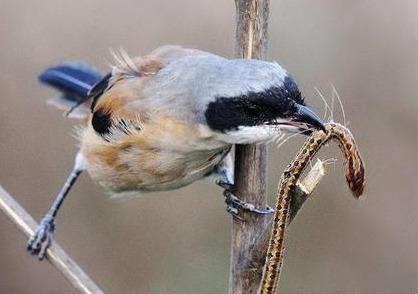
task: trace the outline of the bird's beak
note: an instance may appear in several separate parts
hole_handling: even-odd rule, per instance
[[[297,104],[297,110],[293,119],[294,122],[302,123],[307,125],[308,127],[312,127],[321,130],[325,131],[325,127],[322,121],[311,109],[306,106],[299,104]]]

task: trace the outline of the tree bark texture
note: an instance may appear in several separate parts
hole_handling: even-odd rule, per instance
[[[269,230],[268,231],[270,215],[263,216],[242,212],[243,221],[233,220],[231,248],[231,268],[229,288],[229,294],[251,293],[257,292],[261,278],[263,267],[268,246]],[[269,9],[269,0],[235,0],[236,8],[235,58],[252,58],[261,59],[265,57],[267,49],[267,33]],[[235,194],[244,201],[252,203],[258,207],[263,207],[267,206],[266,189],[266,158],[267,152],[265,143],[257,145],[237,145],[235,151]]]

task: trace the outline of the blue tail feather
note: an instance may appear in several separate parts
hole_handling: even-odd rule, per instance
[[[64,99],[71,101],[75,103],[83,101],[92,87],[104,77],[95,69],[85,64],[77,63],[67,63],[51,67],[42,72],[39,76],[40,82],[58,90],[62,92]]]

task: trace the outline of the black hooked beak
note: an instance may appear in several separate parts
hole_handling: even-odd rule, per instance
[[[311,109],[306,106],[300,104],[296,104],[297,111],[296,112],[293,121],[306,124],[309,127],[313,127],[317,129],[325,131],[325,127],[322,121]],[[311,132],[307,130],[306,134],[309,135]]]

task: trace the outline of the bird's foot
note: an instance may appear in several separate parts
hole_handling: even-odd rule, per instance
[[[274,212],[274,209],[268,206],[264,209],[256,208],[255,205],[241,200],[236,196],[232,193],[233,185],[226,183],[219,182],[218,185],[224,188],[224,192],[225,202],[227,206],[226,211],[232,215],[235,219],[239,220],[243,220],[239,213],[239,209],[245,210],[254,213],[258,214],[263,215],[269,214]]]
[[[46,215],[42,220],[38,226],[36,230],[32,236],[28,241],[27,246],[27,250],[33,255],[37,255],[38,259],[41,260],[45,257],[47,248],[50,246],[55,228],[55,222],[52,216]]]

